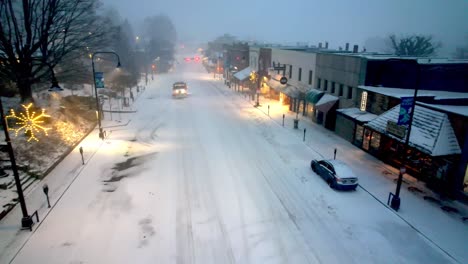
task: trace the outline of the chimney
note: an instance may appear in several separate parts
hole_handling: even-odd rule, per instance
[[[318,47],[319,47],[320,50],[322,47],[322,43],[320,42]]]
[[[349,43],[346,43],[345,47],[345,51],[349,51]]]
[[[325,42],[325,49],[328,49],[328,42]]]
[[[354,45],[353,48],[353,53],[358,53],[358,45]]]

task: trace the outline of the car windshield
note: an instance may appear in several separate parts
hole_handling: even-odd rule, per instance
[[[173,89],[186,89],[186,84],[181,83],[179,84],[175,84],[173,85]]]

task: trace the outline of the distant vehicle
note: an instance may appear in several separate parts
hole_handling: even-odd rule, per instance
[[[183,59],[187,62],[188,62],[192,59],[189,57],[187,57]]]
[[[312,170],[320,176],[327,182],[330,187],[334,189],[347,190],[356,190],[358,183],[358,178],[355,176],[350,167],[343,162],[338,160],[311,160],[311,166]]]
[[[184,82],[175,82],[173,85],[172,96],[175,98],[179,98],[188,96],[187,95],[187,91],[188,87],[186,83]]]

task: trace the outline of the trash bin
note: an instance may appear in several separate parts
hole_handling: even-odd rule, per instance
[[[298,127],[299,119],[294,119],[294,129],[298,129]]]

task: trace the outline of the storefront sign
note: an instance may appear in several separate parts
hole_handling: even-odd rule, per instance
[[[361,95],[361,98],[360,111],[366,111],[367,107],[367,98],[368,94],[367,91],[363,91]]]
[[[402,97],[401,99],[399,116],[397,125],[401,125],[405,126],[409,125],[410,120],[410,116],[412,109],[414,101],[414,98],[412,97]]]
[[[276,71],[284,71],[286,67],[287,66],[275,66],[272,68]]]
[[[280,80],[280,83],[284,85],[287,84],[288,79],[286,77],[282,77]]]
[[[398,125],[396,122],[388,120],[387,122],[386,131],[390,134],[391,134],[400,138],[404,138],[406,133],[406,127],[404,126]]]

